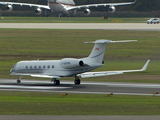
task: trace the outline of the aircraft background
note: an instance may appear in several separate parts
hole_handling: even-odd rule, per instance
[[[108,7],[108,11],[111,13],[114,13],[116,11],[116,7],[119,6],[121,6],[135,4],[136,0],[131,2],[116,2],[118,3],[113,2],[109,3],[110,2],[101,3],[97,2],[99,3],[91,4],[93,3],[87,4],[78,5],[72,0],[48,0],[47,3],[47,5],[35,4],[29,3],[29,1],[26,2],[28,3],[23,3],[22,1],[20,2],[10,2],[4,1],[0,2],[0,4],[5,5],[6,10],[11,11],[13,10],[14,6],[18,5],[19,6],[23,7],[24,6],[34,7],[35,9],[35,14],[39,15],[41,14],[43,9],[48,10],[60,17],[65,15],[70,16],[76,16],[76,10],[79,9],[83,9],[84,14],[86,15],[90,15],[91,11],[90,8],[94,7],[98,8],[99,7]]]
[[[117,7],[118,9],[118,11],[126,11],[130,10],[140,12],[149,12],[153,11],[160,10],[159,8],[160,4],[160,0],[137,0],[136,4],[135,4],[131,6],[130,5],[128,6],[123,6]],[[76,4],[76,5],[89,4],[103,3],[108,2],[132,2],[135,0],[74,0]],[[48,0],[11,0],[13,1],[9,0],[0,0],[1,3],[1,1],[12,2],[21,2],[25,3],[28,2],[26,3],[39,4],[46,5],[47,1]],[[14,6],[14,11],[19,11],[19,10],[23,11],[30,10],[28,11],[33,10],[27,7],[24,7],[22,10],[22,8],[18,6]],[[104,8],[100,7],[96,8],[92,8],[93,10],[104,11]],[[3,10],[5,10],[5,6],[2,6]]]

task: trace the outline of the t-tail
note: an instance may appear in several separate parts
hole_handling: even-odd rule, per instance
[[[94,43],[95,44],[90,54],[87,59],[91,61],[91,62],[103,64],[103,61],[106,48],[108,42],[109,43],[114,43],[129,42],[134,42],[138,40],[128,40],[118,41],[104,40],[97,40],[94,42],[84,42],[87,43]]]

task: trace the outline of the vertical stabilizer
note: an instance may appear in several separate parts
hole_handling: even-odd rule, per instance
[[[111,42],[109,41],[111,40],[97,40],[94,42],[85,42],[88,43],[94,43],[95,44],[89,56],[88,55],[88,59],[89,59],[93,62],[102,64],[102,63],[104,56],[106,48],[106,44]]]
[[[87,43],[94,43],[95,44],[90,54],[87,59],[88,59],[92,62],[98,63],[102,64],[103,62],[103,60],[106,48],[106,44],[109,43],[117,43],[130,42],[134,42],[138,40],[128,40],[118,41],[104,40],[97,40],[94,42],[84,42]]]

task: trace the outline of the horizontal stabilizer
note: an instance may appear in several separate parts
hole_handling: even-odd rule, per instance
[[[108,43],[120,43],[131,42],[135,42],[139,40],[123,40],[119,41],[105,40],[97,40],[93,42],[84,42],[87,43],[92,43],[96,44],[97,43],[101,44]]]

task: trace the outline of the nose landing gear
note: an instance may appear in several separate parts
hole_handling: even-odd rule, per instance
[[[17,83],[21,83],[21,76],[19,76],[17,80]]]

